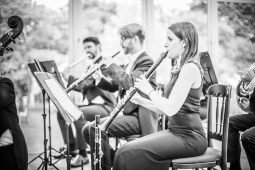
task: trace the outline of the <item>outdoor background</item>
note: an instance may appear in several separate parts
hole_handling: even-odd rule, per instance
[[[42,100],[41,91],[38,86],[27,67],[27,63],[33,62],[33,59],[46,60],[54,60],[61,72],[69,63],[69,52],[68,41],[69,37],[68,18],[68,0],[0,0],[0,37],[10,29],[6,23],[8,18],[13,15],[17,15],[21,17],[24,23],[23,31],[16,43],[11,45],[13,51],[7,51],[1,60],[1,67],[6,76],[11,77],[15,84],[18,108],[20,113],[24,113],[27,108],[34,109],[40,107]],[[219,39],[219,51],[218,58],[214,64],[216,75],[220,83],[227,83],[233,86],[231,105],[231,114],[245,113],[237,106],[235,99],[235,88],[239,79],[241,72],[249,67],[255,60],[255,4],[227,3],[218,3]],[[97,36],[101,39],[103,55],[107,56],[111,55],[120,49],[120,42],[118,33],[118,29],[123,25],[135,22],[142,24],[142,3],[138,0],[82,0],[82,19],[80,24],[82,28],[82,37],[91,36]],[[154,48],[150,54],[155,60],[164,50],[164,45],[166,38],[167,26],[174,22],[185,21],[193,22],[199,33],[199,51],[208,51],[207,10],[207,0],[154,0],[155,29],[153,39]],[[158,82],[165,83],[169,77],[169,69],[165,68],[169,61],[165,61],[158,69]]]

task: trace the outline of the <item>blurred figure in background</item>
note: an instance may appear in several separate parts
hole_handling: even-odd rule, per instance
[[[83,93],[83,100],[87,100],[88,104],[84,105],[79,105],[79,108],[83,111],[83,116],[74,123],[76,130],[76,142],[75,142],[73,133],[70,129],[70,149],[74,157],[71,161],[70,165],[73,167],[81,166],[83,161],[83,165],[89,162],[86,151],[86,146],[87,148],[86,142],[83,137],[81,133],[82,128],[86,123],[88,121],[94,121],[96,115],[100,115],[100,117],[104,117],[109,116],[109,114],[113,109],[116,103],[116,97],[111,93],[103,90],[95,86],[94,79],[91,75],[90,77],[83,81],[82,81],[80,85],[73,90]],[[89,59],[91,64],[90,66],[93,67],[93,64],[98,64],[102,60],[101,49],[101,43],[97,37],[88,37],[83,40],[83,44],[85,52]],[[66,134],[65,124],[64,120],[58,112],[58,120],[65,143],[67,138],[65,138]],[[68,78],[68,86],[78,79],[78,78],[71,75]],[[76,147],[77,147],[79,151],[78,154],[74,155]]]
[[[240,134],[242,131],[241,138],[241,142],[246,154],[251,170],[255,170],[255,95],[254,91],[255,83],[255,62],[250,67],[248,71],[246,71],[241,75],[241,79],[237,88],[237,100],[239,107],[247,113],[247,114],[234,115],[229,118],[229,123],[228,146],[228,160],[230,163],[230,170],[241,170],[240,158],[241,154]]]

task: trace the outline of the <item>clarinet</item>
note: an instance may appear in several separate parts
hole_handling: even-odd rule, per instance
[[[93,153],[94,158],[93,167],[94,165],[94,170],[102,170],[101,164],[101,160],[103,153],[101,149],[102,148],[101,145],[101,131],[98,125],[99,125],[100,121],[100,115],[96,115],[95,118],[95,152]]]
[[[65,91],[68,93],[69,92],[79,85],[81,82],[85,80],[89,77],[99,69],[101,68],[102,64],[95,64],[94,63],[95,67],[93,67],[85,72],[81,77],[74,82],[67,88],[66,89]],[[111,58],[113,58],[121,52],[119,51],[115,53]]]
[[[103,124],[99,125],[100,128],[102,132],[107,134],[107,131],[111,123],[123,108],[132,97],[138,90],[136,87],[131,87],[127,92],[127,93],[123,98],[117,105],[111,113],[109,117]],[[167,52],[166,52],[162,54],[161,55],[159,58],[150,68],[145,74],[145,78],[149,78],[158,66],[163,60],[167,55]]]

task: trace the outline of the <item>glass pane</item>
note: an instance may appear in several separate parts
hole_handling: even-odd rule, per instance
[[[200,1],[187,0],[177,1],[173,3],[173,1],[158,0],[154,0],[155,8],[154,12],[155,18],[155,32],[154,39],[155,37],[154,43],[155,49],[154,53],[157,58],[161,52],[165,51],[164,45],[166,41],[167,27],[176,22],[191,22],[196,28],[198,32],[199,36],[199,51],[208,51],[207,42],[207,1],[203,1],[199,0]],[[169,77],[170,71],[166,65],[170,63],[166,59],[158,69],[159,74],[157,75],[160,83],[161,82],[163,83],[169,80],[165,77]]]

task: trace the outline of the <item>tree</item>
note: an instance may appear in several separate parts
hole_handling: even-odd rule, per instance
[[[247,67],[249,65],[255,61],[255,47],[254,49],[255,41],[255,4],[242,3],[218,2],[219,34],[219,44],[223,50],[220,51],[224,52],[224,58],[228,58],[230,63],[235,63],[235,70],[237,71]],[[191,11],[195,11],[200,10],[207,14],[207,0],[194,0],[191,4]]]

